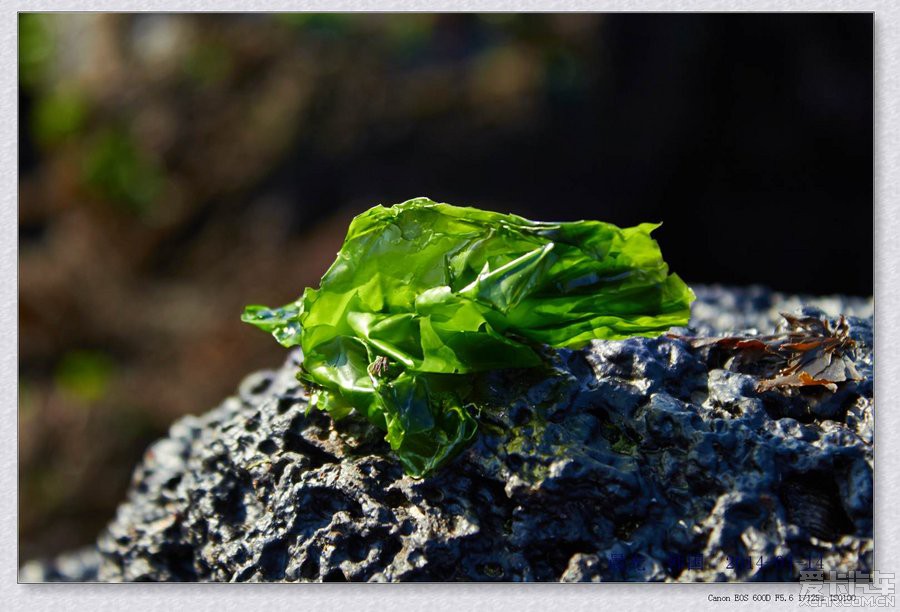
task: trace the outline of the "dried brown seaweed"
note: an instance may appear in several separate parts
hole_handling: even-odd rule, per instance
[[[842,315],[833,329],[828,321],[810,316],[804,317],[781,313],[787,324],[787,329],[779,333],[761,336],[732,336],[712,338],[682,338],[698,349],[716,349],[728,357],[723,367],[735,371],[752,373],[761,378],[756,389],[761,392],[772,390],[786,391],[793,388],[822,386],[832,392],[836,392],[838,383],[862,379],[853,364],[851,352],[855,347],[846,319]]]

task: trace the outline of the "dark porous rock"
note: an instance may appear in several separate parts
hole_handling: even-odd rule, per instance
[[[19,581],[25,583],[56,582],[93,582],[98,580],[98,571],[101,561],[101,556],[96,547],[91,546],[63,554],[53,559],[29,561],[22,566],[19,571]]]
[[[700,287],[690,328],[673,330],[677,335],[593,343],[586,350],[553,352],[544,369],[498,371],[482,379],[480,392],[486,401],[476,442],[435,476],[418,480],[405,475],[378,431],[352,417],[334,423],[327,414],[308,411],[304,392],[295,379],[298,352],[279,370],[250,375],[237,394],[204,416],[180,419],[166,438],[153,445],[136,471],[128,498],[100,540],[100,581],[666,581],[797,580],[802,568],[870,571],[873,551],[872,300],[841,298],[802,299],[755,288],[739,290]],[[863,380],[841,383],[835,393],[820,387],[787,394],[776,391],[757,392],[755,377],[714,367],[684,337],[743,331],[770,333],[779,325],[781,310],[830,317],[845,314],[857,347],[852,359]]]

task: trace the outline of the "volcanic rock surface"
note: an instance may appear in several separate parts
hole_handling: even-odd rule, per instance
[[[334,423],[326,413],[308,412],[304,391],[294,377],[300,356],[296,351],[280,369],[252,374],[241,383],[238,394],[205,415],[178,420],[165,438],[152,445],[135,471],[129,495],[94,549],[23,567],[22,580],[183,581],[795,581],[803,568],[871,571],[873,544],[873,300],[794,297],[757,289],[698,288],[690,328],[673,330],[680,337],[774,332],[784,311],[830,319],[845,314],[856,348],[850,357],[863,380],[840,383],[836,393],[822,387],[758,392],[755,377],[724,369],[683,337],[594,342],[584,350],[552,352],[546,369],[497,371],[484,379],[482,392],[492,406],[482,412],[477,441],[435,476],[419,480],[406,476],[379,432],[353,417]]]

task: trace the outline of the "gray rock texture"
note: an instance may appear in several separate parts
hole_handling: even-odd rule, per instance
[[[94,546],[65,553],[51,560],[40,561],[36,560],[27,562],[19,569],[19,581],[28,583],[47,582],[89,582],[96,581],[101,559],[98,549]]]
[[[725,370],[681,337],[595,342],[585,350],[552,352],[546,369],[496,371],[481,382],[493,408],[483,412],[477,442],[434,477],[418,480],[405,476],[379,432],[351,417],[335,424],[325,413],[307,413],[304,392],[295,379],[297,352],[279,370],[254,374],[243,381],[237,394],[209,413],[176,421],[167,437],[152,445],[135,471],[129,496],[99,540],[95,566],[79,576],[74,565],[68,575],[55,564],[25,566],[32,578],[119,581],[665,581],[797,580],[801,568],[869,571],[872,565],[873,475],[872,299],[796,298],[757,288],[741,289],[699,288],[690,329],[672,330],[681,335],[714,335],[742,331],[772,333],[783,311],[830,317],[846,314],[857,347],[853,361],[864,380],[840,384],[836,393],[821,388],[791,393],[757,392],[754,376]]]

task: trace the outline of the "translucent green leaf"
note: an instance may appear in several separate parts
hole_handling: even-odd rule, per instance
[[[473,208],[456,207],[419,198],[387,208],[378,205],[354,219],[334,265],[324,274],[318,289],[307,289],[295,303],[276,309],[250,305],[242,319],[272,333],[284,346],[302,346],[304,360],[299,377],[314,390],[314,404],[337,418],[354,409],[386,432],[386,438],[409,474],[425,476],[456,455],[476,433],[476,422],[470,411],[478,410],[467,398],[473,375],[495,369],[533,367],[543,363],[536,349],[540,344],[576,348],[594,339],[621,339],[637,335],[654,336],[688,322],[694,294],[677,275],[670,274],[655,240],[649,234],[659,226],[647,223],[624,229],[598,221],[546,223]]]

